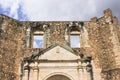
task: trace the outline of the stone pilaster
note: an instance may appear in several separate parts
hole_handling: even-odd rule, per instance
[[[93,75],[93,79],[96,80],[102,80],[101,75],[101,71],[100,67],[95,66],[94,62],[92,61],[91,60],[92,67],[93,71],[92,69]]]
[[[45,48],[49,47],[50,43],[50,27],[47,25],[43,25],[44,33],[45,31],[44,38],[44,44],[45,42],[44,46]]]
[[[84,71],[80,73],[83,74],[83,78],[84,80],[88,80],[88,73],[85,68],[84,66],[83,70]]]
[[[26,31],[26,46],[29,47],[30,47],[30,39],[31,31],[31,27],[28,27]]]
[[[33,76],[34,74],[34,70],[32,69],[30,69],[29,78],[29,80],[34,80]]]
[[[34,75],[33,73],[34,77],[34,80],[38,80],[39,78],[38,74],[39,75],[38,71],[39,72],[38,68],[35,68],[33,71]]]
[[[78,80],[82,80],[83,79],[82,70],[81,61],[79,59],[79,55],[78,57]]]
[[[65,40],[67,45],[70,46],[70,35],[71,25],[67,26],[66,25],[65,32]]]
[[[32,80],[38,80],[39,78],[39,69],[37,61],[36,63],[35,61],[33,69],[33,73],[34,79]]]
[[[80,75],[80,80],[84,80],[83,75],[84,77],[83,73],[83,69],[79,69]]]
[[[80,39],[81,47],[90,47],[88,43],[89,38],[88,37],[88,32],[85,26],[83,26],[81,30]]]
[[[23,80],[29,80],[29,75],[28,77],[29,73],[28,75],[29,71],[30,70],[25,69],[27,70],[24,70]]]

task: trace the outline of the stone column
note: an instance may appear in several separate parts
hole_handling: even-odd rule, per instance
[[[49,47],[50,43],[49,38],[50,40],[50,27],[47,25],[43,25],[44,33],[45,31],[44,38],[44,44],[45,42],[44,46],[45,48]]]

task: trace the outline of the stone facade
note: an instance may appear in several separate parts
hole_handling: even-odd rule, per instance
[[[51,47],[44,50],[44,51],[39,53],[33,56],[35,56],[35,57],[28,60],[30,61],[25,61],[25,65],[23,66],[25,69],[22,76],[22,80],[28,80],[29,77],[29,80],[49,80],[49,77],[56,75],[60,75],[68,77],[69,80],[77,80],[81,79],[88,80],[91,78],[90,75],[90,74],[86,69],[86,65],[90,64],[91,63],[86,64],[88,63],[81,63],[81,60],[79,56],[73,53],[75,52],[70,48],[69,47],[64,45],[64,46],[59,43],[55,43],[54,45],[50,46]],[[61,79],[56,79],[59,80]],[[52,79],[54,80],[54,78]],[[64,80],[64,78],[62,79]],[[37,75],[39,76],[36,76]]]
[[[34,22],[30,21],[18,21],[3,15],[0,15],[0,80],[50,80],[54,80],[55,75],[59,77],[56,78],[62,77],[66,80],[81,80],[86,78],[86,80],[119,80],[120,78],[120,27],[118,23],[118,19],[114,16],[113,17],[112,12],[110,9],[106,9],[102,18],[93,17],[90,21],[49,21],[45,22],[43,21],[39,22],[35,21]],[[33,48],[33,36],[37,33],[43,34],[44,38],[44,44],[42,48]],[[61,51],[60,52],[63,51],[62,53],[67,53],[65,54],[61,55],[65,57],[59,58],[58,58],[52,62],[48,61],[51,59],[54,59],[55,56],[52,54],[49,56],[47,61],[45,61],[41,59],[42,55],[47,55],[47,53],[52,53],[53,53],[55,49],[57,54],[60,50],[55,48],[60,47]],[[75,34],[80,35],[80,48],[74,48],[70,47],[70,36],[71,34]],[[44,68],[40,69],[43,64],[48,69]],[[72,59],[74,55],[77,58]],[[30,75],[28,74],[30,73],[29,69],[30,70],[32,71]],[[90,72],[86,70],[90,68]],[[66,54],[68,54],[69,60],[68,58]],[[53,72],[53,69],[50,68],[55,68]],[[25,75],[29,75],[29,76],[26,77]],[[60,70],[61,66],[63,68]],[[53,52],[49,51],[53,50]],[[46,59],[45,57],[42,59]],[[80,68],[84,66],[84,68]],[[70,54],[72,57],[69,56]]]

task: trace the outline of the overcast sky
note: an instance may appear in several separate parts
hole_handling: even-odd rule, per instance
[[[38,21],[77,21],[87,21],[91,18],[95,16],[99,17],[103,16],[103,12],[104,10],[109,8],[113,11],[113,15],[118,17],[120,21],[120,0],[0,0],[0,14],[3,14],[19,20]]]

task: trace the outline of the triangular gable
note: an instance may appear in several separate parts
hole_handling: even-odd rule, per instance
[[[37,53],[37,54],[33,54],[30,59],[35,59],[37,57],[38,58],[39,57],[39,59],[43,59],[43,56],[46,56],[47,57],[46,59],[48,59],[48,57],[54,56],[55,57],[56,54],[56,57],[60,58],[60,56],[62,57],[63,56],[63,57],[65,56],[68,57],[67,55],[69,55],[69,58],[71,56],[75,58],[77,55],[74,53],[74,51],[72,50],[73,49],[66,45],[64,45],[58,42],[50,46],[49,47]],[[58,54],[55,53],[62,53],[58,55]],[[60,52],[57,52],[57,51],[60,51]],[[48,56],[48,55],[50,55]],[[58,57],[59,56],[59,57]],[[45,58],[45,57],[44,58]]]
[[[55,47],[46,52],[40,56],[39,57],[38,59],[41,60],[74,60],[78,59],[78,56],[69,51],[62,47],[58,45],[58,46]]]

